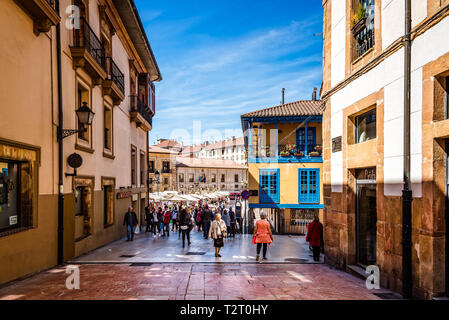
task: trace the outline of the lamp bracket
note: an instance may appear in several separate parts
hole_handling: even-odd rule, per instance
[[[69,137],[75,134],[82,132],[86,132],[87,130],[87,128],[83,128],[83,129],[76,130],[72,129],[62,129],[61,132],[61,140],[65,138]]]

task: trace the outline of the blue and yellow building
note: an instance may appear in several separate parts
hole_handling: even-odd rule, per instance
[[[322,147],[322,117],[324,108],[320,101],[312,100],[294,102],[260,110],[241,115],[242,127],[245,134],[245,143],[248,155],[248,186],[251,195],[248,208],[256,215],[262,210],[267,213],[277,233],[304,233],[307,222],[316,214],[320,214],[324,207],[323,203],[322,170],[323,166]]]

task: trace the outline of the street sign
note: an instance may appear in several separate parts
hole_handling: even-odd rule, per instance
[[[242,199],[246,200],[249,199],[250,195],[248,190],[246,190],[242,192],[241,195]]]

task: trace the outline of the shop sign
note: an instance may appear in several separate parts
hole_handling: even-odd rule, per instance
[[[138,201],[138,194],[133,194],[132,197],[132,201]]]
[[[334,153],[342,151],[342,136],[340,136],[332,139],[332,153]]]
[[[125,192],[121,192],[117,193],[117,199],[123,199],[128,198],[133,196],[133,193],[130,191],[123,191]]]
[[[141,194],[141,198],[144,199],[146,198],[147,193],[146,192],[142,192]]]
[[[356,180],[369,180],[376,181],[377,176],[376,171],[376,167],[370,167],[372,168],[357,169],[356,172]]]

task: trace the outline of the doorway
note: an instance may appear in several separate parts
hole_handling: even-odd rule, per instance
[[[375,171],[375,168],[371,169],[363,169],[365,172],[358,173],[357,175],[360,179],[356,179],[356,256],[358,264],[364,267],[376,264],[377,234],[377,197],[376,192],[377,188],[375,174],[370,176],[369,172]]]
[[[446,160],[446,187],[445,208],[445,293],[448,298],[449,296],[449,139],[445,140]]]

